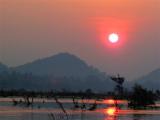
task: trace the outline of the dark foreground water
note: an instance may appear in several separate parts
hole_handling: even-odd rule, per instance
[[[23,104],[14,106],[11,98],[1,98],[0,101],[0,120],[68,120],[117,120],[160,120],[160,109],[140,110],[132,110],[127,108],[127,104],[126,101],[120,101],[118,102],[121,107],[121,109],[117,109],[112,105],[113,101],[112,100],[98,101],[98,108],[94,111],[90,111],[78,109],[74,109],[73,105],[72,100],[67,99],[61,100],[61,104],[62,102],[67,114],[67,116],[59,106],[54,100],[39,99],[35,100],[34,105],[29,107],[27,107]],[[84,102],[86,102],[86,107],[91,106],[89,105],[95,102],[91,100],[88,100]],[[81,105],[81,103],[83,101],[79,101]],[[157,106],[159,105],[158,103]]]

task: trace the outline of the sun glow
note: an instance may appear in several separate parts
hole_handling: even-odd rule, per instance
[[[93,20],[89,22],[91,23],[90,24],[92,23],[93,26],[90,27],[95,27],[96,29],[97,35],[97,39],[99,39],[102,44],[102,46],[103,44],[105,48],[106,47],[110,49],[110,48],[113,49],[111,48],[119,49],[123,48],[127,43],[128,38],[129,34],[130,31],[134,29],[129,29],[132,28],[132,21],[129,21],[125,19],[118,19],[102,17],[96,17],[91,19]]]
[[[117,43],[119,41],[119,37],[118,34],[114,33],[110,33],[112,34],[109,34],[108,39],[111,43]]]

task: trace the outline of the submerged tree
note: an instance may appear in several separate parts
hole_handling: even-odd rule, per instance
[[[116,76],[112,77],[114,76],[110,77],[115,83],[116,81],[116,85],[117,84],[115,88],[115,92],[116,98],[123,98],[123,90],[124,92],[123,88],[124,90],[123,85],[125,78],[124,77],[120,77],[119,73],[117,77]]]
[[[144,88],[140,85],[135,84],[133,88],[133,89],[132,93],[130,97],[130,101],[128,105],[130,106],[128,107],[138,108],[145,107],[149,105],[155,104],[154,100],[155,102],[155,96],[153,92],[148,90]]]

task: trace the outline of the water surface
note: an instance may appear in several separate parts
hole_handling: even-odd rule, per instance
[[[29,107],[25,106],[24,104],[14,105],[13,104],[13,98],[4,98],[0,98],[0,120],[68,120],[118,120],[160,120],[160,109],[139,110],[132,110],[127,107],[127,101],[118,101],[120,108],[121,109],[115,108],[113,100],[109,100],[97,101],[96,102],[98,105],[96,110],[92,111],[79,109],[75,109],[74,106],[73,101],[70,99],[62,99],[59,101],[63,104],[65,111],[66,109],[66,113],[64,113],[64,112],[55,101],[54,99],[36,99],[34,100],[34,104]],[[79,105],[80,104],[85,103],[86,107],[88,107],[96,101],[94,100],[78,100]],[[14,99],[18,101],[23,98],[14,98]],[[157,102],[156,106],[160,106],[159,102],[158,104]],[[66,115],[67,112],[67,117]]]

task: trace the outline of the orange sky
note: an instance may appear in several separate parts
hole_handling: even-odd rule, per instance
[[[130,79],[132,79],[147,73],[160,66],[160,57],[159,53],[160,49],[159,45],[160,43],[160,18],[159,14],[160,8],[160,0],[0,0],[0,61],[11,66],[18,65],[61,52],[70,52],[80,57],[89,63],[110,74],[114,74],[120,73]],[[119,34],[121,42],[116,48],[108,45],[106,38],[107,34],[113,31]]]

